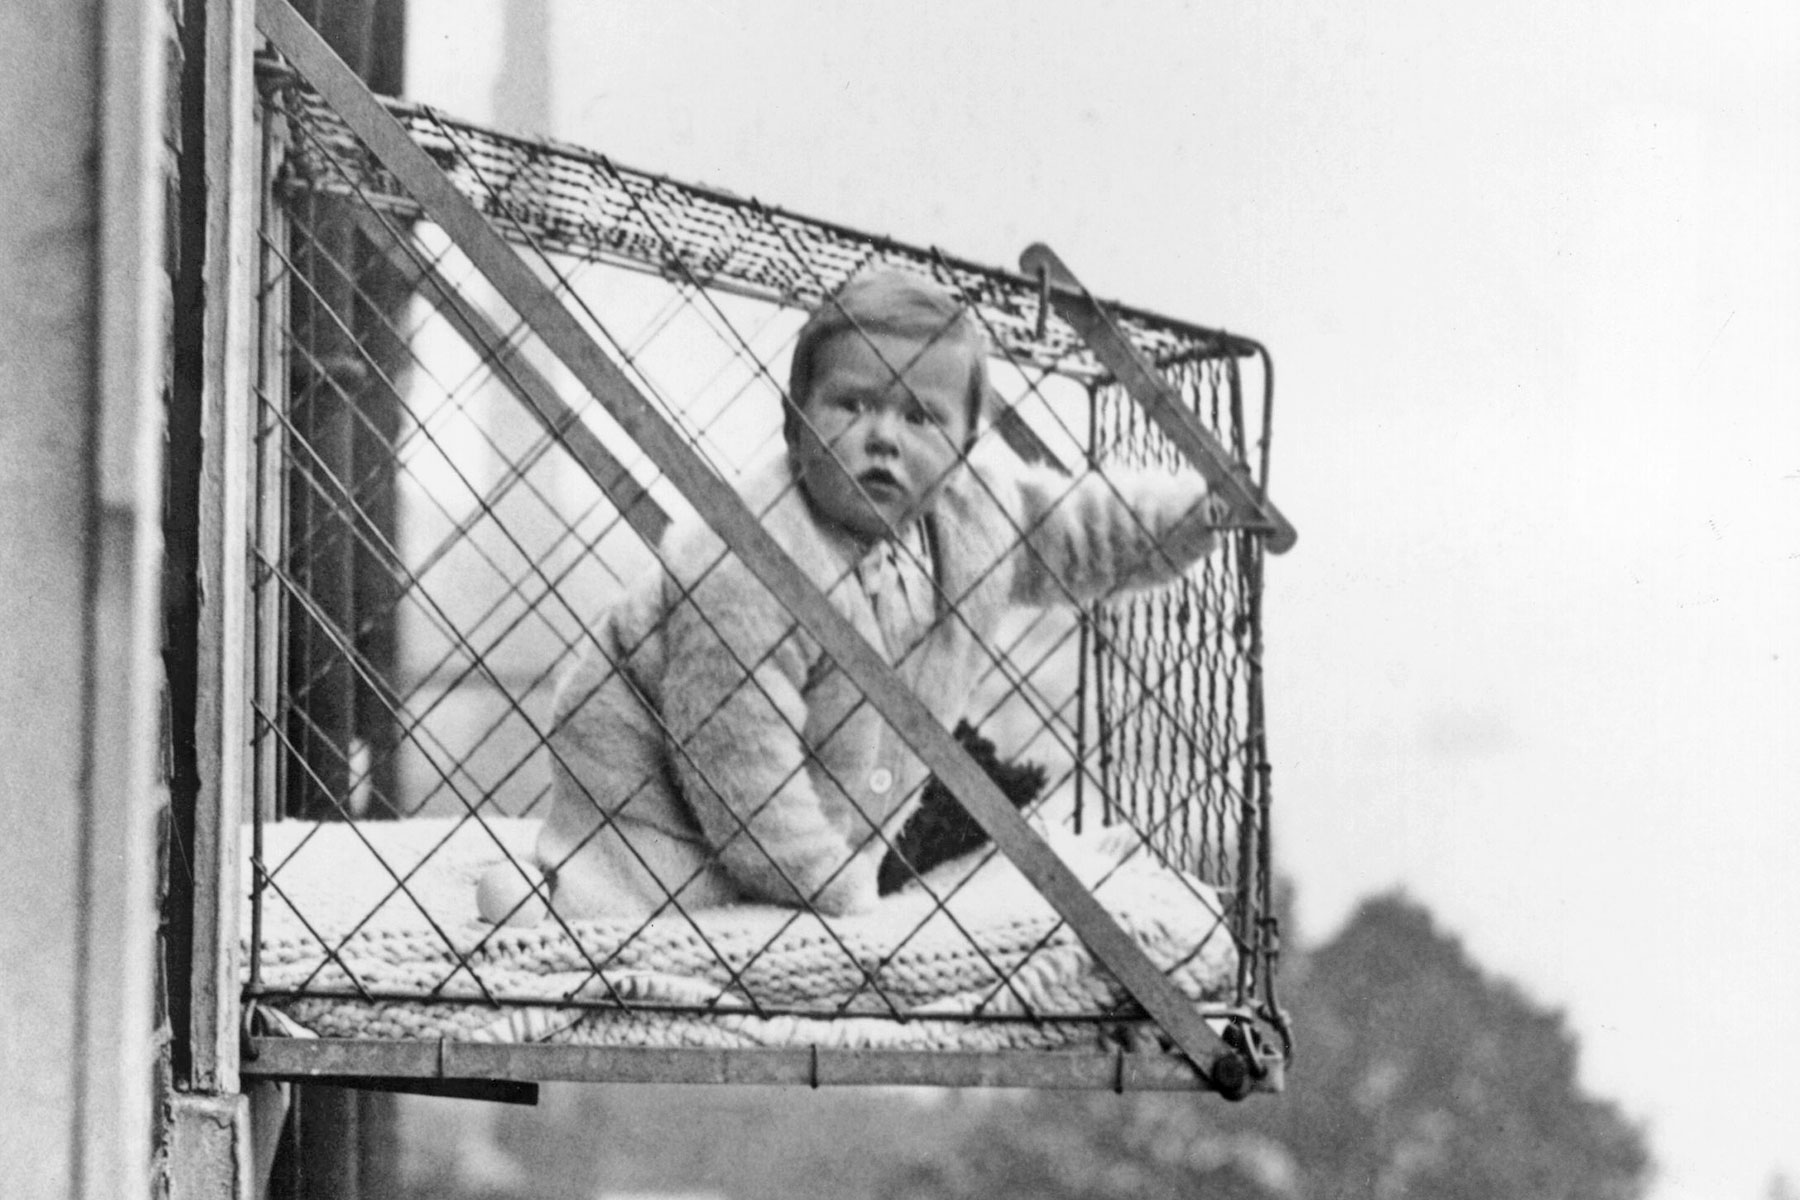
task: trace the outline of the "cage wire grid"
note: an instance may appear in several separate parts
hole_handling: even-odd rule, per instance
[[[514,1004],[482,955],[507,935],[449,929],[419,889],[435,856],[470,831],[517,868],[525,856],[489,825],[543,816],[549,807],[555,682],[594,640],[595,616],[644,573],[668,571],[658,539],[691,510],[601,405],[544,360],[522,322],[325,103],[287,74],[265,72],[265,208],[256,448],[253,887],[246,995],[259,1003]],[[958,296],[990,339],[1001,408],[989,436],[1080,481],[1123,467],[1178,468],[1181,458],[1027,278],[624,167],[579,148],[509,137],[418,107],[390,103],[390,111],[491,223],[522,252],[648,399],[727,481],[780,447],[784,360],[806,311],[860,272],[879,265],[925,274]],[[1070,830],[1131,829],[1138,842],[1092,882],[1097,890],[1136,858],[1218,890],[1214,918],[1166,968],[1173,975],[1222,940],[1236,962],[1231,987],[1202,1006],[1214,1015],[1276,1022],[1267,851],[1267,772],[1261,709],[1260,540],[1240,531],[1172,587],[1117,601],[1028,614],[982,645],[987,665],[967,718],[1005,757],[1044,768],[1037,820]],[[759,948],[718,945],[683,899],[684,883],[599,950],[552,907],[541,930],[571,967],[554,1007],[591,1014],[917,1019],[884,971],[820,922],[823,957],[848,983],[828,1004],[797,1000],[758,972],[759,959],[806,914],[796,907]],[[1225,447],[1267,475],[1268,357],[1250,340],[1122,307],[1118,322]],[[979,946],[954,907],[975,873],[916,885],[930,897],[894,954],[934,921],[962,932],[990,978],[967,1011],[932,1013],[950,1022],[1115,1028],[1142,1015],[1126,996],[1098,996],[1078,1011],[1047,1011],[1016,983],[1026,965],[1069,941],[1059,920],[1000,955]],[[328,827],[347,831],[378,865],[380,892],[365,913],[316,921],[289,894],[293,864]],[[717,989],[697,1001],[636,993],[631,948],[668,919],[685,924]],[[427,928],[444,961],[400,987],[353,964],[350,949],[397,909]],[[309,972],[271,985],[264,967],[263,906],[280,900],[316,946]],[[404,864],[383,858],[383,825],[433,821],[423,853]],[[1263,375],[1261,404],[1244,404],[1244,365]]]

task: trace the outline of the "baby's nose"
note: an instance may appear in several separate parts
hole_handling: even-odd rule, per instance
[[[878,409],[867,415],[866,422],[866,444],[872,447],[878,446],[891,449],[897,446],[899,419],[898,414],[889,409]]]

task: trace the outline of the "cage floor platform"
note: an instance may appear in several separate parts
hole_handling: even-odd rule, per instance
[[[544,1055],[543,1050],[769,1050],[751,1076],[818,1078],[839,1055],[886,1051],[963,1055],[975,1075],[993,1074],[982,1056],[1013,1051],[1066,1050],[1092,1062],[1051,1066],[1049,1075],[1120,1071],[1126,1049],[1144,1086],[1192,1086],[1193,1073],[1178,1056],[1163,1054],[1124,994],[1045,902],[1002,857],[951,864],[888,898],[873,915],[834,919],[761,904],[660,915],[649,920],[546,920],[532,927],[494,928],[475,913],[475,879],[492,862],[529,857],[536,821],[419,819],[394,822],[272,822],[262,830],[261,860],[270,872],[257,921],[256,977],[246,981],[265,1031],[344,1043],[334,1054],[312,1045],[286,1056],[265,1037],[248,1073],[446,1075],[466,1072],[485,1077],[631,1077],[631,1055]],[[1212,889],[1160,866],[1116,835],[1084,838],[1058,832],[1052,844],[1182,992],[1198,1004],[1221,1001],[1236,987],[1237,957]],[[740,1078],[747,1065],[700,1062],[698,1078]],[[644,1070],[669,1075],[665,1059],[640,1057]]]

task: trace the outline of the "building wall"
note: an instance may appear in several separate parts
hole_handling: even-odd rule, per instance
[[[168,9],[121,0],[11,0],[0,8],[0,450],[0,803],[8,836],[0,839],[0,876],[9,892],[0,922],[0,1151],[7,1197],[134,1196],[148,1192],[151,1131],[154,826],[160,798],[155,751],[155,566],[161,329],[161,82]]]

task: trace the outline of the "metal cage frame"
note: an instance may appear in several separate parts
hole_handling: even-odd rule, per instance
[[[265,238],[279,242],[282,189],[328,195],[347,186],[328,169],[306,169],[307,147],[288,143],[288,121],[300,120],[362,160],[356,226],[369,246],[395,248],[392,221],[430,219],[614,418],[858,684],[1004,853],[1064,917],[1176,1051],[941,1051],[648,1048],[295,1038],[254,1018],[270,997],[259,976],[259,899],[251,908],[242,1072],[246,1078],[355,1082],[404,1090],[517,1098],[517,1084],[547,1080],[1204,1089],[1235,1097],[1279,1088],[1292,1041],[1274,986],[1280,939],[1270,894],[1269,777],[1262,699],[1262,557],[1290,547],[1294,531],[1266,499],[1273,375],[1266,350],[1254,340],[1095,300],[1047,248],[1031,247],[1017,272],[999,270],[624,167],[578,148],[529,142],[369,94],[283,0],[262,0],[257,23],[280,57],[262,64]],[[869,262],[895,263],[941,276],[978,300],[988,333],[1009,359],[1080,381],[1088,391],[1096,440],[1155,442],[1148,453],[1194,466],[1234,505],[1233,564],[1248,601],[1233,636],[1242,650],[1245,728],[1236,731],[1234,838],[1210,841],[1220,873],[1236,880],[1231,916],[1240,954],[1235,1003],[1200,1012],[1175,991],[887,668],[809,586],[722,481],[712,474],[508,242],[801,309]],[[508,368],[515,399],[614,502],[623,520],[652,542],[668,520],[623,463],[522,359]],[[261,829],[283,787],[271,697],[285,668],[282,603],[275,588],[257,592],[247,652],[257,750],[252,757],[253,894],[261,898]],[[388,266],[465,336],[499,346],[508,340],[427,263],[393,252]],[[1167,380],[1180,371],[1216,372],[1235,444],[1220,446]],[[828,273],[784,271],[784,248],[747,237],[708,241],[706,229],[749,227],[745,217],[808,244]],[[574,189],[592,172],[611,181],[590,219],[571,223],[566,210],[531,203],[534,186]],[[1082,623],[1082,671],[1107,660],[1094,646],[1129,644],[1139,617],[1097,611]],[[261,458],[262,486],[245,538],[280,542],[293,519]],[[1263,377],[1258,445],[1247,445],[1239,361],[1256,361]],[[261,297],[265,359],[274,362],[286,293],[271,287]],[[1016,415],[997,429],[1024,458],[1051,453]],[[474,156],[486,165],[481,179],[454,177],[455,165]],[[513,191],[492,182],[529,176],[535,182]],[[1104,697],[1095,739],[1109,737]],[[282,388],[265,366],[263,393]],[[700,231],[684,241],[683,220]]]

